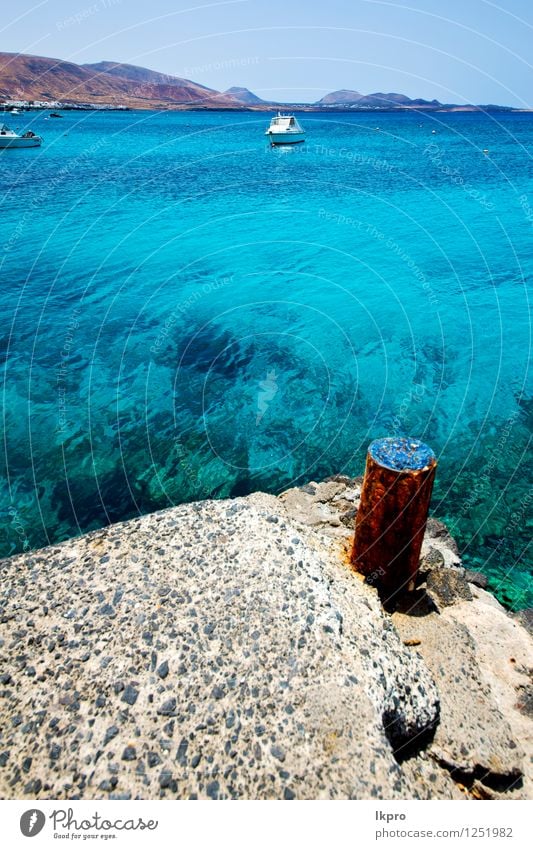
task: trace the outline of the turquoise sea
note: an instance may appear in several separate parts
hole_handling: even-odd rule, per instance
[[[367,444],[378,436],[406,434],[426,440],[440,457],[432,514],[449,522],[469,566],[484,570],[498,596],[511,607],[531,606],[531,434],[533,418],[529,285],[533,277],[533,114],[303,114],[307,143],[294,148],[268,148],[263,134],[270,116],[258,113],[66,113],[60,121],[40,113],[18,116],[14,125],[43,133],[42,149],[0,151],[0,286],[3,416],[1,556],[40,546],[143,513],[191,500],[245,494],[258,489],[273,492],[336,472],[362,474]]]

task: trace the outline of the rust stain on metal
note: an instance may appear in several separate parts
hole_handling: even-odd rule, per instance
[[[391,600],[401,592],[415,585],[421,548],[426,525],[437,462],[432,450],[416,440],[399,438],[376,440],[369,447],[351,557],[351,561],[356,570],[365,576],[368,583],[376,586],[384,603]]]

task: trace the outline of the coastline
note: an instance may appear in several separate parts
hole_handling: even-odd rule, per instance
[[[467,106],[463,107],[459,106],[434,108],[427,109],[419,107],[384,108],[366,107],[355,108],[338,106],[321,107],[311,104],[276,103],[257,105],[228,106],[222,105],[177,103],[173,104],[154,104],[127,106],[100,103],[84,104],[56,102],[53,106],[23,106],[25,112],[47,112],[51,109],[58,109],[65,111],[131,112],[140,111],[169,112],[177,111],[202,112],[224,112],[239,113],[285,111],[303,113],[330,114],[414,114],[418,116],[440,114],[533,114],[533,108]],[[0,112],[9,115],[10,109],[4,107]]]
[[[420,583],[408,606],[390,616],[382,611],[376,592],[349,568],[346,555],[359,499],[360,480],[338,476],[272,496],[260,492],[247,497],[180,505],[1,562],[5,598],[2,613],[2,726],[7,729],[0,744],[0,782],[3,798],[80,799],[232,798],[531,799],[531,691],[526,674],[533,664],[533,646],[526,613],[511,616],[482,586],[483,577],[463,570],[455,543],[442,523],[430,518],[422,552]]]

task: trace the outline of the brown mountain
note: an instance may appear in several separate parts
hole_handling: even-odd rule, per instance
[[[111,62],[103,62],[93,66],[87,65],[82,66],[65,61],[22,54],[0,53],[0,96],[9,99],[38,100],[57,100],[73,103],[122,104],[132,108],[181,108],[193,106],[208,108],[239,108],[240,104],[230,97],[188,80],[170,76],[134,66]]]
[[[105,61],[99,63],[87,64],[80,66],[98,75],[105,74],[123,80],[131,81],[139,86],[157,86],[159,90],[179,89],[173,93],[187,102],[193,99],[207,99],[220,96],[220,93],[213,89],[206,87],[187,79],[165,74],[134,65]]]
[[[260,98],[248,89],[243,87],[239,87],[235,86],[228,89],[225,93],[240,103],[250,105],[260,105],[262,104],[267,105],[270,103]]]
[[[138,66],[108,61],[82,65],[55,59],[24,54],[0,53],[0,100],[57,100],[67,104],[87,104],[113,106],[123,105],[135,109],[224,109],[270,111],[276,104],[264,101],[244,87],[236,87],[222,93],[189,80],[161,73]],[[398,93],[377,93],[365,95],[353,90],[339,90],[326,95],[315,104],[284,104],[302,111],[314,111],[333,108],[359,109],[465,111],[483,110],[492,111],[515,111],[511,107],[491,106],[482,107],[469,105],[458,106],[420,99],[413,99]]]

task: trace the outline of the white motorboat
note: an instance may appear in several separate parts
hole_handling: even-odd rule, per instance
[[[293,115],[285,115],[279,113],[271,119],[270,125],[265,134],[268,136],[272,145],[280,145],[301,143],[305,141],[305,132],[297,120]]]
[[[7,125],[3,124],[0,127],[0,149],[7,148],[18,148],[39,147],[42,142],[42,138],[31,131],[27,131],[21,135],[12,130]]]

